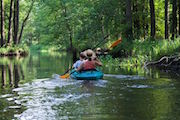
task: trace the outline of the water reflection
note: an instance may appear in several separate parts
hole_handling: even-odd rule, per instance
[[[2,83],[2,88],[4,88],[6,80],[6,72],[3,65],[1,65],[2,76],[1,74],[2,78],[2,80],[1,85]]]
[[[13,66],[11,62],[8,66],[9,79],[10,88],[11,87],[13,87],[13,78],[14,80],[13,73]]]
[[[52,74],[56,73],[61,74],[65,72],[72,63],[71,55],[63,54],[65,53],[56,54],[52,54],[50,55],[46,53],[41,53],[43,54],[37,53],[31,53],[34,55],[29,55],[28,57],[24,58],[1,58],[0,61],[0,112],[0,116],[1,120],[13,119],[15,117],[20,114],[27,109],[28,106],[25,105],[26,101],[32,101],[29,99],[33,99],[36,98],[33,94],[31,97],[32,92],[37,90],[41,87],[39,83],[34,86],[38,87],[37,89],[33,87],[32,90],[29,83],[34,83],[33,81],[39,79],[37,78],[47,78],[51,76]],[[29,90],[23,89],[25,96],[20,96],[24,93],[22,92],[16,91],[16,89],[22,89],[21,85],[25,84],[26,86],[27,82],[29,87],[24,87],[28,89]],[[47,84],[51,87],[51,82]],[[51,89],[48,86],[47,89]],[[44,88],[42,88],[42,91],[44,91]],[[45,79],[43,79],[43,84],[44,82]],[[37,93],[39,92],[35,92],[35,94]]]
[[[14,63],[14,67],[12,64],[12,63],[8,65],[0,65],[1,67],[1,74],[2,72],[1,77],[1,88],[9,87],[13,87],[17,88],[19,83],[20,77],[23,81],[24,78],[24,75],[21,65],[15,65]]]
[[[149,120],[154,119],[159,120],[172,119],[179,119],[180,109],[180,82],[173,74],[169,74],[153,69],[148,69],[148,71],[142,71],[138,68],[134,69],[122,69],[104,66],[102,69],[106,74],[103,80],[93,81],[78,81],[70,79],[60,79],[57,74],[63,74],[72,64],[72,57],[63,53],[59,55],[49,55],[45,53],[42,54],[38,53],[32,53],[34,54],[27,57],[27,58],[15,60],[14,59],[4,60],[5,61],[0,60],[0,78],[1,82],[0,95],[0,117],[2,120],[13,119],[21,119],[30,120],[34,119],[39,120],[49,119],[53,120],[64,119],[105,119],[112,120],[110,119],[137,120]],[[57,76],[51,78],[52,75],[57,75]]]
[[[67,55],[63,53],[62,54],[50,55],[46,53],[41,53],[43,54],[37,53],[33,53],[33,55],[31,55],[25,58],[2,58],[0,61],[0,79],[1,83],[0,84],[1,88],[17,88],[19,85],[19,83],[24,83],[32,81],[35,79],[40,78],[47,78],[51,76],[51,75],[55,73],[62,74],[71,66],[72,66],[72,58],[71,54],[69,55]]]

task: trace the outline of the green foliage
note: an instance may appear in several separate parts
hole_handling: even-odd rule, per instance
[[[18,33],[19,32],[18,36],[19,36],[22,24],[25,18],[26,17],[29,10],[30,6],[32,2],[31,0],[21,0],[23,1],[19,1],[19,29]],[[4,29],[6,39],[5,40],[4,42],[7,43],[8,33],[9,24],[10,10],[10,0],[4,0],[4,13],[5,17],[4,15],[5,19],[4,18],[5,22],[5,31]],[[12,26],[13,28],[13,20],[11,24]],[[23,45],[24,43],[24,37],[22,43]],[[32,26],[29,28],[27,29],[32,29]],[[30,31],[28,31],[24,33],[28,34],[26,33]],[[25,38],[27,37],[26,35]],[[6,46],[8,45],[3,45]]]
[[[98,47],[107,47],[111,42],[115,40],[121,36],[123,39],[122,43],[113,49],[110,53],[115,57],[129,57],[122,60],[123,65],[142,65],[146,61],[156,60],[165,55],[173,54],[179,47],[179,40],[172,41],[164,40],[158,40],[164,38],[164,1],[160,0],[154,0],[155,4],[156,34],[156,39],[159,39],[153,41],[149,39],[150,35],[150,22],[149,1],[140,0],[136,1],[132,1],[132,25],[133,33],[135,40],[129,40],[124,37],[127,30],[126,17],[126,1],[120,0],[81,0],[56,0],[52,2],[51,0],[38,0],[35,5],[28,27],[26,27],[25,32],[23,39],[23,43],[30,45],[32,45],[31,49],[44,49],[49,51],[61,49],[65,50],[71,47],[71,41],[73,46],[78,51],[80,51],[88,48],[92,48],[102,41],[103,41]],[[172,3],[169,3],[169,10],[172,11]],[[109,35],[107,41],[102,39],[107,35]],[[111,61],[111,58],[106,59]]]
[[[171,40],[172,41],[166,40],[158,40],[154,41],[148,40],[143,41],[139,40],[135,40],[133,43],[133,47],[134,46],[132,50],[132,56],[140,55],[143,56],[147,56],[145,57],[149,60],[156,60],[160,58],[165,55],[169,55],[173,54],[179,50],[180,46],[180,40],[179,38],[173,41]]]
[[[87,0],[57,1],[53,2],[49,0],[43,1],[39,0],[35,5],[33,12],[34,13],[32,17],[34,21],[30,21],[30,26],[26,28],[24,38],[25,41],[33,45],[37,45],[29,41],[38,41],[38,44],[41,44],[45,46],[53,45],[61,49],[70,48],[70,42],[72,39],[73,47],[80,50],[88,48],[92,48],[94,46],[100,41],[102,41],[102,38],[109,34],[112,38],[112,40],[117,39],[117,35],[123,30],[120,26],[122,26],[121,22],[123,22],[124,18],[124,14],[121,7],[123,1],[119,1],[115,0],[111,1],[107,0],[104,1],[98,0],[91,1]],[[104,28],[104,33],[102,33],[102,25]],[[32,26],[34,29],[30,29]]]
[[[39,44],[37,45],[32,45],[30,48],[31,51],[35,51],[44,52],[54,52],[59,50],[59,48],[55,46],[47,46]]]
[[[1,47],[0,50],[0,55],[3,56],[12,56],[10,55],[14,56],[12,55],[17,54],[27,55],[25,54],[29,53],[29,48],[25,45],[21,45],[17,46],[13,46]]]
[[[164,56],[169,56],[178,53],[180,49],[180,38],[177,38],[177,39],[173,41],[165,40],[155,40],[157,41],[148,40],[142,41],[144,40],[134,40],[131,45],[129,44],[126,45],[126,42],[125,42],[118,46],[113,50],[113,54],[114,52],[114,51],[118,53],[116,54],[124,54],[120,52],[130,52],[131,50],[131,56],[129,56],[126,58],[120,59],[117,58],[113,59],[112,57],[108,56],[102,59],[103,63],[109,65],[119,66],[123,67],[134,66],[143,66],[146,61],[158,60],[159,59]],[[121,51],[115,51],[117,48],[117,50],[121,49]]]
[[[155,13],[156,17],[155,15],[156,19],[156,38],[161,39],[165,38],[164,37],[165,27],[164,23],[165,25],[164,17],[165,13],[164,12],[164,3],[165,5],[164,1],[160,0],[155,0]]]
[[[121,65],[120,64],[120,59],[118,58],[112,58],[112,56],[109,55],[102,57],[100,57],[101,62],[102,60],[103,66],[108,67],[112,67]]]

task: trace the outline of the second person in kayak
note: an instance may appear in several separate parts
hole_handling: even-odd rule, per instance
[[[102,66],[102,64],[98,58],[96,56],[94,52],[90,49],[86,50],[85,53],[87,58],[88,59],[79,66],[81,67],[78,67],[77,71],[83,71],[96,69],[96,66]]]
[[[82,63],[86,61],[86,56],[84,52],[81,52],[79,55],[79,60],[77,60],[73,65],[74,70],[75,69],[79,68]]]

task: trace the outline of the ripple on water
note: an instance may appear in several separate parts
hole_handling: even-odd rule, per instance
[[[147,85],[131,85],[133,86],[128,86],[126,87],[133,88],[153,88],[151,86]]]
[[[57,110],[55,110],[54,111],[53,106],[57,106],[62,105],[68,102],[71,102],[75,104],[79,102],[77,101],[82,98],[91,96],[91,94],[89,93],[85,93],[73,92],[69,93],[69,90],[70,89],[73,89],[71,88],[72,84],[75,88],[75,85],[80,86],[82,82],[83,81],[78,81],[72,80],[66,81],[58,79],[45,79],[47,80],[42,80],[33,82],[28,84],[25,84],[19,88],[14,88],[16,89],[12,90],[18,94],[18,96],[15,100],[15,103],[20,104],[26,108],[26,110],[21,114],[16,114],[14,117],[21,120],[30,120],[34,119],[41,120],[49,119],[53,120],[57,119],[56,116],[58,116]],[[105,81],[101,81],[100,83],[94,83],[98,86],[105,84]],[[63,88],[61,89],[60,90],[60,94],[56,92],[57,88]],[[64,116],[60,119],[68,119],[68,117]],[[66,87],[70,88],[68,89],[64,89],[64,87]]]
[[[20,106],[9,106],[9,109],[20,109],[22,107]]]
[[[89,94],[79,94],[81,95],[73,94],[64,94],[62,98],[57,98],[53,96],[44,97],[42,98],[35,98],[31,100],[30,99],[27,103],[23,104],[23,105],[27,107],[27,110],[22,113],[22,114],[14,116],[17,118],[21,120],[30,120],[34,119],[41,120],[49,119],[54,120],[56,119],[56,115],[59,114],[55,112],[58,112],[51,107],[53,106],[63,104],[67,102],[73,102],[77,103],[75,101],[83,97],[87,97],[91,95]],[[31,118],[30,116],[31,114]]]
[[[94,82],[96,83],[94,85],[98,87],[106,87],[107,81],[108,80],[99,80]]]
[[[0,98],[5,98],[13,96],[13,94],[4,94],[6,95],[1,95]]]
[[[130,75],[116,75],[108,74],[104,74],[105,77],[111,77],[119,79],[133,80],[145,80],[146,78],[140,76]]]
[[[81,84],[86,86],[90,86],[90,85],[98,87],[106,87],[106,85],[108,81],[106,80],[77,80],[82,82],[81,83]]]

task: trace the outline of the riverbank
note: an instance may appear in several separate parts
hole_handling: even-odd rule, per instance
[[[180,47],[180,38],[178,38],[174,40],[157,40],[153,41],[151,40],[143,40],[145,41],[139,40],[134,40],[131,47],[129,47],[125,48],[126,45],[122,43],[123,44],[119,45],[120,47],[123,46],[125,52],[128,51],[128,52],[131,51],[131,55],[124,57],[122,56],[118,58],[111,58],[113,57],[109,55],[105,57],[101,57],[101,59],[105,65],[106,64],[115,66],[126,67],[131,67],[144,66],[145,62],[156,61],[163,57],[164,56],[169,56],[174,55],[179,53]]]
[[[4,57],[19,56],[27,56],[29,53],[29,48],[26,46],[7,46],[9,47],[4,47],[0,48],[0,57]]]

